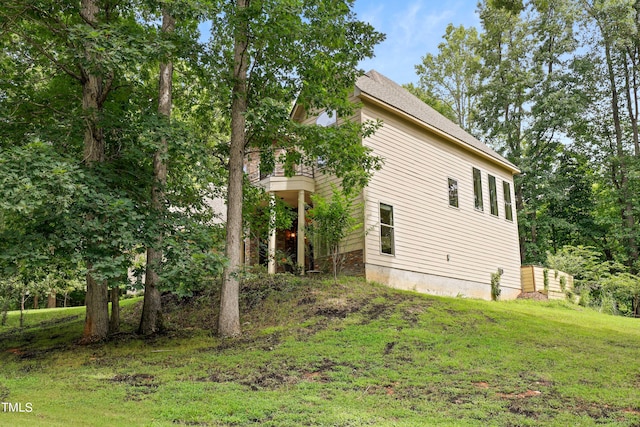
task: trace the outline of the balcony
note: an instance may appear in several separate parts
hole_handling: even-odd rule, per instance
[[[252,184],[257,184],[264,179],[272,177],[287,178],[285,173],[283,165],[279,164],[276,164],[275,170],[270,173],[264,173],[257,164],[255,168],[251,168],[247,171],[249,179]],[[294,175],[288,178],[299,177],[315,178],[315,168],[310,166],[302,165],[297,165]]]
[[[309,192],[315,192],[315,167],[306,165],[297,165],[293,176],[287,177],[284,169],[284,165],[280,163],[276,163],[275,169],[270,173],[267,174],[260,170],[260,164],[259,155],[250,153],[245,160],[245,170],[251,183],[262,187],[269,192],[295,191],[302,190]]]

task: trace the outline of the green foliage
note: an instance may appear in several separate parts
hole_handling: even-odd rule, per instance
[[[640,302],[640,282],[637,276],[629,274],[620,263],[601,261],[599,252],[591,247],[578,247],[566,246],[555,254],[547,253],[547,265],[551,268],[565,272],[574,276],[574,289],[580,296],[580,305],[598,307],[605,312],[612,314],[620,314],[637,316]],[[561,286],[565,291],[566,280],[563,275],[560,279]]]
[[[475,133],[477,121],[475,117],[477,113],[476,106],[479,94],[478,90],[480,85],[480,58],[477,52],[479,41],[478,33],[475,28],[455,27],[449,23],[443,36],[444,41],[438,44],[438,55],[428,53],[422,59],[422,63],[416,66],[416,71],[420,81],[419,89],[424,95],[423,100],[436,109],[448,117],[453,116],[453,120],[463,128],[471,133]]]
[[[243,207],[243,219],[251,238],[267,239],[270,229],[290,229],[297,215],[295,211],[281,199],[276,197],[272,201],[269,194],[264,189],[246,182],[245,181]]]
[[[411,83],[402,86],[425,103],[444,116],[450,120],[455,122],[456,118],[455,114],[451,107],[429,92],[423,88],[415,85]]]
[[[498,271],[494,273],[491,273],[491,279],[490,283],[491,291],[491,299],[494,301],[500,300],[499,299],[501,293],[500,284],[501,280],[502,272]]]
[[[0,6],[0,16],[8,24],[0,36],[0,43],[7,54],[0,61],[0,71],[8,78],[0,80],[0,119],[3,123],[0,133],[0,277],[11,277],[19,272],[38,269],[58,272],[73,269],[82,261],[93,277],[117,286],[135,261],[136,254],[155,242],[159,233],[168,234],[164,288],[185,292],[218,272],[222,264],[219,248],[220,228],[210,226],[212,214],[205,201],[218,195],[217,187],[223,184],[220,172],[224,166],[211,152],[224,130],[214,108],[202,107],[210,102],[211,93],[203,88],[206,84],[198,65],[197,21],[203,17],[203,5],[190,2],[172,2],[180,19],[175,34],[169,37],[157,31],[156,20],[161,11],[160,3],[98,3],[100,25],[90,27],[80,15],[80,4],[68,5],[49,1],[33,2],[19,1]],[[175,114],[171,124],[157,114],[157,62],[169,56],[175,60],[177,73],[174,82]],[[170,171],[165,189],[167,212],[159,212],[151,207],[152,158],[162,137],[168,137],[169,147],[167,161]],[[96,113],[97,127],[104,140],[105,160],[90,167],[84,167],[83,139],[88,115]],[[85,112],[81,104],[83,73],[96,73],[102,80],[104,92],[97,112]],[[65,277],[64,294],[68,294],[74,286],[67,285],[88,272],[80,270],[75,277]]]
[[[192,295],[193,291],[200,291],[213,288],[221,274],[225,261],[223,253],[222,240],[223,229],[209,224],[203,224],[191,221],[185,221],[186,226],[175,229],[164,238],[165,249],[164,254],[165,260],[161,275],[161,290],[174,292],[180,296]]]
[[[311,114],[321,110],[336,111],[338,117],[350,117],[354,108],[348,97],[359,74],[357,65],[360,60],[372,56],[374,46],[385,38],[368,24],[358,20],[351,10],[352,1],[319,5],[298,0],[284,3],[273,2],[262,6],[253,3],[240,14],[232,2],[221,2],[213,8],[212,40],[206,55],[213,77],[220,85],[217,95],[223,112],[230,113],[231,92],[234,82],[231,78],[233,43],[232,36],[237,28],[243,28],[250,42],[246,54],[253,65],[247,75],[250,90],[247,94],[247,110],[244,115],[247,123],[246,147],[260,151],[261,166],[267,173],[275,166],[276,152],[285,153],[280,160],[290,174],[293,164],[314,164],[319,156],[326,158],[329,171],[342,178],[345,188],[362,186],[376,169],[380,167],[381,160],[371,155],[370,150],[360,143],[362,137],[374,131],[380,125],[375,123],[358,124],[346,119],[336,126],[326,127],[302,125],[290,119],[291,105],[295,102]]]
[[[330,200],[327,200],[318,194],[311,195],[313,206],[308,213],[311,223],[308,227],[309,233],[316,242],[316,246],[320,247],[325,246],[332,260],[334,280],[337,280],[337,276],[339,269],[341,244],[348,235],[362,227],[363,225],[357,212],[362,206],[353,204],[353,195],[340,190],[336,187],[332,185],[332,195]]]
[[[555,254],[547,253],[547,259],[546,264],[550,268],[565,272],[573,276],[576,281],[576,287],[580,287],[584,286],[589,287],[594,285],[599,282],[602,278],[608,275],[615,266],[601,260],[600,254],[595,248],[586,246],[565,246]]]
[[[543,287],[545,291],[548,291],[549,287],[549,271],[546,267],[544,270],[543,268]]]
[[[606,277],[602,282],[602,291],[612,299],[616,309],[621,314],[636,317],[640,316],[640,277],[626,273],[622,273]],[[602,305],[606,306],[603,300]]]
[[[562,275],[559,280],[560,285],[562,292],[566,292],[567,291],[566,287],[567,283],[566,276],[564,275]]]

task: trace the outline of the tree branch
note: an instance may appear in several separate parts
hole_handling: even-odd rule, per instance
[[[64,72],[71,77],[82,83],[84,80],[83,76],[76,73],[70,68],[66,65],[57,60],[54,56],[32,38],[26,34],[22,33],[22,34],[15,33],[24,39],[28,42],[39,52],[48,59],[57,68]]]

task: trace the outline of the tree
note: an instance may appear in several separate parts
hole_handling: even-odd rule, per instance
[[[640,187],[636,178],[640,165],[640,149],[638,123],[638,63],[640,56],[639,3],[634,1],[576,0],[485,0],[478,5],[482,26],[475,49],[467,58],[474,55],[479,59],[475,133],[517,166],[523,172],[514,178],[520,240],[521,257],[524,263],[542,263],[547,252],[561,252],[564,245],[597,247],[601,259],[613,265],[626,264],[629,274],[636,275],[638,262],[638,212]],[[425,73],[426,101],[432,105],[447,103],[450,95],[439,92],[440,70],[460,57],[462,36],[456,38],[455,27],[450,26],[436,55],[426,56],[417,69]],[[447,88],[456,88],[457,69],[444,76],[450,79]]]
[[[601,59],[604,66],[600,71],[598,82],[604,82],[595,93],[603,96],[595,103],[605,103],[605,126],[593,126],[591,130],[599,130],[585,137],[591,139],[597,138],[602,141],[599,146],[608,153],[607,169],[609,173],[608,179],[615,189],[621,218],[619,229],[626,249],[626,262],[632,273],[636,273],[639,254],[636,211],[638,202],[631,177],[637,173],[638,159],[640,155],[638,140],[638,101],[637,62],[640,39],[638,35],[637,6],[634,2],[607,2],[582,0],[581,4],[587,13],[586,20],[588,25],[595,27],[596,41],[590,54]]]
[[[420,87],[428,97],[436,98],[444,102],[450,112],[455,118],[455,122],[470,133],[475,133],[476,125],[475,115],[480,81],[480,58],[477,53],[477,46],[479,42],[478,32],[475,28],[455,27],[449,23],[443,36],[444,41],[438,45],[438,55],[428,53],[422,59],[422,63],[415,66],[420,83]]]
[[[311,219],[310,234],[319,244],[327,247],[332,260],[333,273],[336,284],[339,269],[340,259],[340,251],[343,240],[350,234],[363,226],[362,222],[354,214],[354,210],[361,209],[363,206],[353,206],[353,194],[345,193],[332,186],[332,198],[328,201],[318,194],[311,195],[313,206],[309,211],[309,218]]]
[[[178,37],[158,37],[156,27],[157,3],[83,1],[76,4],[54,0],[15,1],[0,5],[0,17],[5,24],[0,39],[5,54],[0,61],[1,72],[10,77],[0,80],[0,152],[0,273],[6,277],[15,273],[15,259],[34,268],[51,263],[83,261],[88,290],[85,341],[102,340],[109,331],[107,288],[116,288],[120,277],[132,264],[137,253],[147,246],[161,247],[166,263],[177,262],[166,269],[171,277],[180,277],[179,271],[191,271],[182,260],[194,257],[206,258],[213,265],[196,271],[215,271],[222,260],[202,250],[205,239],[211,252],[215,232],[200,232],[208,226],[211,215],[204,209],[205,195],[210,195],[220,167],[212,167],[211,120],[196,124],[195,115],[204,116],[206,98],[194,95],[206,92],[193,41],[197,39],[196,10],[179,8],[188,17],[176,32]],[[181,77],[177,89],[182,98],[176,122],[169,127],[158,111],[157,69],[153,66],[170,51],[179,51]],[[158,156],[172,172],[163,183],[154,178],[152,159],[164,136],[169,143],[165,153]],[[165,208],[160,214],[151,197],[153,185],[164,194],[156,199]],[[157,235],[162,235],[166,243],[158,244]],[[166,289],[171,289],[171,281],[164,281]],[[171,255],[165,248],[173,244]]]
[[[360,137],[371,130],[370,126],[361,126],[349,121],[334,128],[305,129],[288,118],[294,99],[309,112],[325,109],[336,112],[341,117],[349,117],[352,107],[347,96],[353,87],[357,73],[356,66],[361,59],[373,55],[372,47],[383,38],[370,25],[357,21],[351,10],[353,0],[337,2],[323,0],[278,2],[252,0],[222,1],[219,9],[212,12],[211,68],[216,80],[224,84],[220,91],[231,120],[231,134],[228,160],[226,253],[228,264],[223,274],[218,332],[223,337],[235,336],[241,333],[238,307],[239,287],[238,271],[241,263],[243,162],[247,147],[257,148],[261,153],[261,165],[267,168],[274,163],[274,150],[284,148],[289,174],[293,165],[325,155],[336,161],[328,163],[336,174],[344,179],[346,186],[363,183],[376,163],[360,143]]]
[[[430,93],[425,89],[421,86],[415,86],[414,84],[410,83],[402,86],[425,103],[430,106],[435,110],[453,122],[457,121],[456,115],[449,105],[437,97]]]
[[[2,101],[3,121],[9,124],[2,136],[3,147],[18,154],[19,147],[34,147],[34,143],[41,142],[66,164],[75,166],[58,169],[58,174],[69,176],[74,182],[72,203],[60,212],[55,222],[47,222],[44,215],[33,218],[29,237],[36,237],[35,229],[45,231],[51,238],[47,257],[80,256],[85,260],[87,289],[87,312],[83,336],[88,341],[104,339],[108,332],[107,281],[118,263],[126,264],[121,249],[131,237],[134,226],[122,218],[130,219],[134,204],[129,202],[122,187],[114,185],[113,167],[122,166],[124,162],[112,159],[122,159],[122,146],[129,129],[123,116],[115,113],[128,105],[114,98],[125,90],[120,84],[128,66],[135,68],[135,61],[127,62],[133,57],[140,57],[141,45],[131,33],[139,29],[132,11],[114,4],[88,0],[72,5],[52,0],[34,2],[18,1],[0,6],[0,14],[8,24],[2,38],[4,46],[12,45],[5,65],[12,76],[30,84],[28,89],[17,88],[12,82],[5,86],[7,96]],[[38,117],[35,123],[25,126],[19,124],[30,121],[30,117]],[[19,259],[30,262],[28,253],[22,252]],[[119,222],[109,222],[119,217]]]
[[[163,239],[162,230],[156,237],[156,241],[147,248],[147,265],[145,277],[145,290],[142,314],[138,332],[145,335],[156,333],[162,329],[162,317],[160,293],[158,289],[159,276],[158,272],[161,266],[163,257],[162,245]],[[151,206],[161,217],[166,205],[165,189],[167,182],[167,165],[166,158],[168,154],[168,145],[167,136],[163,134],[153,160],[153,168],[154,180],[151,191]],[[173,64],[170,58],[160,62],[159,83],[158,110],[159,115],[169,121],[171,116],[172,97]],[[175,30],[175,20],[168,10],[163,9],[161,33],[170,34]]]
[[[572,56],[576,47],[572,37],[574,3],[567,0],[555,0],[546,2],[531,1],[526,3],[489,1],[480,4],[480,14],[484,31],[481,35],[482,80],[479,107],[479,127],[490,144],[521,169],[522,174],[514,178],[522,261],[526,263],[543,261],[547,243],[544,227],[550,222],[540,216],[545,210],[545,193],[563,148],[562,144],[572,124],[579,119],[585,107],[585,98],[576,88],[571,72],[575,64]]]

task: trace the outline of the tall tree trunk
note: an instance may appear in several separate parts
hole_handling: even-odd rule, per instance
[[[638,156],[640,152],[640,143],[638,125],[638,92],[636,74],[637,76],[637,62],[634,57],[634,53],[629,47],[623,55],[624,62],[623,64],[625,79],[625,88],[628,114],[631,124],[635,155]],[[632,63],[628,64],[627,58]],[[630,67],[631,69],[631,76],[630,73]]]
[[[159,284],[159,272],[162,264],[163,254],[162,246],[163,236],[161,232],[157,237],[153,247],[147,247],[147,261],[145,279],[145,290],[142,314],[138,332],[145,335],[153,334],[161,331],[163,327],[161,305],[161,296],[158,288]],[[153,166],[154,170],[154,181],[152,189],[152,208],[160,213],[165,209],[165,188],[167,180],[167,164],[168,142],[166,137],[162,136],[159,147],[154,156]],[[158,111],[160,116],[166,119],[167,124],[170,120],[172,105],[172,82],[173,62],[169,60],[160,64],[159,81],[159,92]],[[163,14],[162,33],[172,33],[175,28],[175,19],[164,9]]]
[[[26,293],[23,292],[21,295],[20,314],[20,323],[19,321],[20,328],[23,328],[24,324],[24,317],[26,298]]]
[[[101,109],[103,98],[103,84],[101,76],[90,71],[90,67],[82,69],[82,107],[85,118],[84,149],[84,162],[89,167],[104,161],[105,151],[103,133],[99,123],[99,113]],[[87,295],[85,300],[86,312],[83,341],[88,342],[106,339],[108,332],[108,301],[106,281],[99,282],[94,279],[91,264],[87,261],[87,273],[86,277]],[[92,27],[97,27],[97,17],[99,10],[97,0],[82,0],[80,13],[85,22]],[[89,64],[93,64],[96,59],[89,41],[85,45],[85,58]]]
[[[56,298],[56,293],[53,291],[51,291],[48,295],[47,304],[47,308],[56,308],[57,303]]]
[[[622,225],[625,235],[628,259],[628,264],[633,274],[637,272],[637,263],[639,254],[637,242],[635,236],[635,218],[633,212],[633,205],[630,193],[626,156],[623,145],[623,137],[622,128],[619,110],[619,104],[618,91],[616,85],[616,77],[613,65],[613,60],[611,56],[611,42],[603,32],[605,48],[605,55],[611,90],[611,102],[616,141],[615,154],[616,158],[614,160],[618,165],[618,171],[619,201],[621,209]]]
[[[85,322],[82,341],[86,343],[98,341],[105,339],[108,335],[109,329],[108,296],[108,290],[106,281],[97,282],[89,271],[86,276],[87,290],[85,299],[86,311]]]
[[[228,182],[226,243],[225,250],[228,260],[228,264],[224,270],[221,292],[221,301],[218,326],[218,334],[222,337],[238,336],[241,332],[239,309],[239,281],[237,274],[241,266],[242,255],[241,250],[242,237],[243,165],[245,150],[245,114],[247,110],[247,65],[248,29],[241,19],[235,31],[234,38],[234,84],[232,92],[231,137],[229,160],[229,178]],[[249,4],[249,0],[237,0],[236,6],[238,15],[242,15]]]
[[[111,313],[109,325],[109,333],[113,334],[119,332],[120,322],[120,307],[119,303],[120,295],[120,289],[118,286],[114,286],[114,287],[110,289],[111,309]]]

